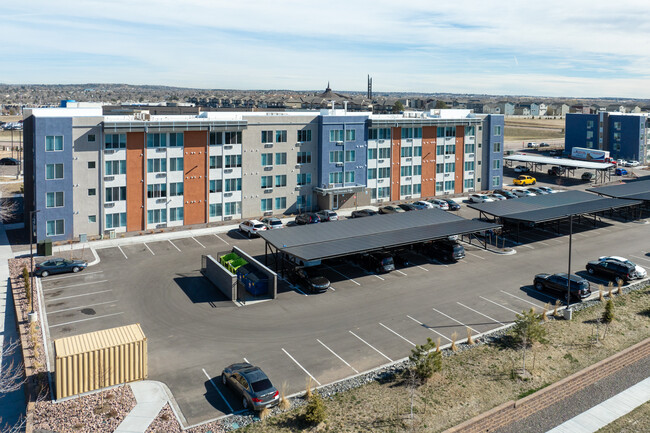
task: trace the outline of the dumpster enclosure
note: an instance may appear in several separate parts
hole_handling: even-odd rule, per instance
[[[55,358],[55,397],[59,399],[86,392],[120,384],[144,379],[148,377],[147,356],[147,340],[139,324],[125,326],[89,333],[54,340]]]

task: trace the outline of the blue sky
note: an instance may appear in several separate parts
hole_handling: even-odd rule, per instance
[[[334,0],[323,2],[288,0],[223,1],[219,0],[97,1],[5,0],[0,7],[4,53],[0,66],[0,83],[85,83],[94,82],[165,85],[187,87],[245,89],[322,89],[329,80],[335,90],[365,90],[367,73],[373,77],[374,91],[437,92],[555,96],[650,98],[650,19],[650,2],[643,0],[620,0],[616,2],[573,0],[534,2],[475,0],[436,1]]]

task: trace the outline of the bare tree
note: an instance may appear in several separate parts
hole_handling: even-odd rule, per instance
[[[4,222],[13,219],[17,212],[18,208],[17,202],[15,200],[5,199],[0,199],[0,221]]]
[[[13,360],[0,371],[0,398],[5,394],[19,390],[25,382],[24,371],[24,366],[22,362],[17,365]],[[5,345],[2,351],[3,358],[7,358],[12,356],[20,346],[20,340],[15,340]]]

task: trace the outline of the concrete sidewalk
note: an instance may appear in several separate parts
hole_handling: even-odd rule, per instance
[[[129,384],[136,399],[137,404],[119,425],[114,433],[144,433],[168,401],[168,397],[162,386],[159,382],[151,381],[134,382]]]

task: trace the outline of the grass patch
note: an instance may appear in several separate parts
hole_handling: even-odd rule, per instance
[[[550,385],[549,383],[546,383],[542,385],[541,386],[530,389],[521,393],[517,396],[517,399],[521,399],[528,396],[533,394],[538,391]]]

